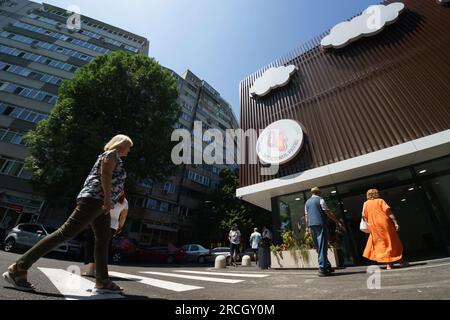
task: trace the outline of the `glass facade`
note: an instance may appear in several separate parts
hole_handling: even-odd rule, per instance
[[[450,157],[446,157],[437,160],[381,174],[322,188],[322,195],[328,206],[345,225],[348,232],[340,233],[336,232],[335,223],[329,222],[330,240],[339,250],[341,265],[350,265],[367,262],[361,257],[369,237],[359,230],[363,204],[366,199],[366,191],[373,188],[379,189],[381,197],[390,205],[400,225],[399,234],[404,247],[405,257],[410,258],[423,258],[449,255],[450,231]],[[303,237],[305,229],[304,204],[311,195],[308,191],[302,191],[294,194],[285,195],[272,199],[274,228],[277,241],[281,241],[281,234],[284,229],[292,230],[296,238]]]

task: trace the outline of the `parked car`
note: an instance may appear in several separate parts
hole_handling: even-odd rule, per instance
[[[191,262],[195,262],[204,263],[210,260],[211,254],[210,250],[205,248],[202,246],[198,244],[189,244],[182,246],[182,248],[186,255],[186,261]]]
[[[11,252],[17,249],[29,249],[42,239],[57,230],[56,228],[48,227],[41,224],[29,224],[25,223],[18,225],[8,232],[5,238],[4,245],[4,250],[7,252]],[[65,242],[53,250],[52,252],[56,252],[65,254],[69,256],[74,256],[78,257],[81,256],[81,245],[80,241],[74,240],[70,240]]]
[[[228,247],[219,247],[211,250],[211,255],[214,261],[217,256],[221,255],[225,256],[227,264],[230,264],[231,262],[230,248]],[[240,252],[238,257],[237,260],[240,261],[242,260],[243,256],[247,255],[250,256],[252,261],[255,261],[253,254],[253,250],[250,248],[248,248],[243,251]]]
[[[138,244],[138,242],[134,239],[124,237],[113,239],[111,250],[111,259],[113,263],[121,263],[126,261],[158,263],[170,263],[181,262],[185,260],[185,254],[183,249],[175,247],[173,244],[168,244],[163,246],[153,247]]]
[[[227,264],[230,264],[231,260],[230,259],[230,247],[218,247],[210,250],[211,254],[211,258],[214,262],[218,256],[222,255],[226,257],[226,260]]]

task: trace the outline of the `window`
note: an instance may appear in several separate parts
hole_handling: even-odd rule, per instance
[[[210,179],[207,177],[196,173],[191,171],[188,172],[188,177],[190,180],[208,187],[210,186]]]
[[[58,84],[62,82],[62,79],[48,74],[35,72],[27,68],[25,68],[15,65],[9,65],[5,63],[2,61],[0,61],[0,69],[2,69],[8,72],[17,74],[26,77],[38,80],[49,83]],[[29,93],[27,92],[23,93],[20,93],[26,96]]]
[[[57,99],[57,96],[48,93],[43,91],[35,90],[37,89],[26,88],[20,87],[10,83],[5,86],[3,85],[0,89],[1,90],[11,93],[14,93],[24,97],[30,98],[35,100],[47,102],[51,104],[55,104]]]
[[[147,208],[154,210],[158,209],[157,208],[157,200],[150,198],[149,198],[147,202]]]
[[[194,107],[183,101],[182,100],[182,104],[185,109],[190,112],[192,112],[194,108]]]
[[[90,62],[94,59],[94,57],[81,54],[80,52],[56,46],[52,44],[45,42],[36,40],[26,37],[15,34],[6,31],[0,32],[0,37],[6,38],[32,45],[33,46],[43,48],[47,50],[58,52],[64,55],[69,56],[73,56],[77,57],[82,60]]]
[[[166,182],[161,188],[164,192],[171,193],[171,194],[175,193],[176,185],[171,182]]]
[[[35,230],[33,226],[34,225],[25,224],[20,226],[19,225],[19,230],[27,232],[33,232]]]
[[[189,115],[183,112],[182,113],[181,118],[186,121],[188,122],[192,122],[193,120],[193,118]]]
[[[213,166],[212,169],[213,173],[217,175],[221,174],[220,173],[220,168],[216,166]]]
[[[11,158],[3,157],[0,156],[0,173],[3,174],[12,176],[19,177],[22,171],[24,164],[22,161],[16,160]]]
[[[160,207],[160,211],[165,212],[169,212],[170,210],[170,204],[166,202],[162,201],[161,200]]]
[[[48,118],[47,114],[37,112],[33,112],[29,110],[24,108],[6,104],[0,102],[0,114],[2,114],[10,117],[27,121],[34,123],[37,123],[43,120]]]
[[[0,128],[0,141],[7,143],[15,144],[19,145],[22,144],[23,136],[23,134],[6,129]]]

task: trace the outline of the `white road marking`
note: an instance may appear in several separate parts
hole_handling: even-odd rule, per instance
[[[109,299],[120,299],[125,297],[120,294],[96,294],[92,293],[95,283],[84,278],[80,276],[62,269],[37,268],[47,276],[52,283],[65,298],[67,300],[86,300]]]
[[[191,291],[192,290],[203,289],[203,287],[194,286],[190,285],[186,285],[178,283],[150,278],[137,275],[134,275],[110,271],[109,274],[111,276],[121,278],[138,282],[144,284],[160,288],[177,292]]]
[[[390,270],[383,270],[385,269],[381,270],[386,272],[387,273],[389,273],[403,271],[407,271],[424,269],[438,267],[450,265],[450,263],[438,264],[434,264],[423,266],[419,266],[415,267],[414,265],[420,264],[418,263],[411,263],[410,266],[401,268],[394,266],[394,269]]]
[[[262,278],[267,277],[270,275],[262,274],[253,274],[245,273],[247,274],[234,273],[230,273],[210,272],[199,271],[183,270],[176,270],[176,272],[187,273],[197,274],[212,275],[228,276],[233,277],[255,278]]]
[[[198,276],[194,276],[179,274],[170,273],[152,272],[139,272],[142,273],[147,274],[164,276],[178,278],[195,280],[204,281],[214,282],[225,283],[229,283],[233,284],[234,283],[238,283],[243,281],[245,280],[238,280],[230,279],[218,278],[206,277]]]

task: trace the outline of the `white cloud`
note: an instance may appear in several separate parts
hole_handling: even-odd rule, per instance
[[[350,21],[346,21],[338,24],[330,30],[330,34],[322,39],[321,44],[323,48],[341,48],[352,42],[357,40],[362,37],[366,37],[371,36],[379,32],[387,25],[393,23],[397,20],[400,13],[405,9],[405,5],[399,2],[395,2],[386,6],[387,5],[375,5],[368,8],[360,15],[354,18]]]
[[[265,71],[263,75],[255,81],[253,85],[250,89],[250,96],[264,96],[268,94],[272,90],[279,87],[285,86],[289,81],[291,77],[297,69],[294,65],[290,65],[286,67],[282,66],[277,68],[271,68]]]

